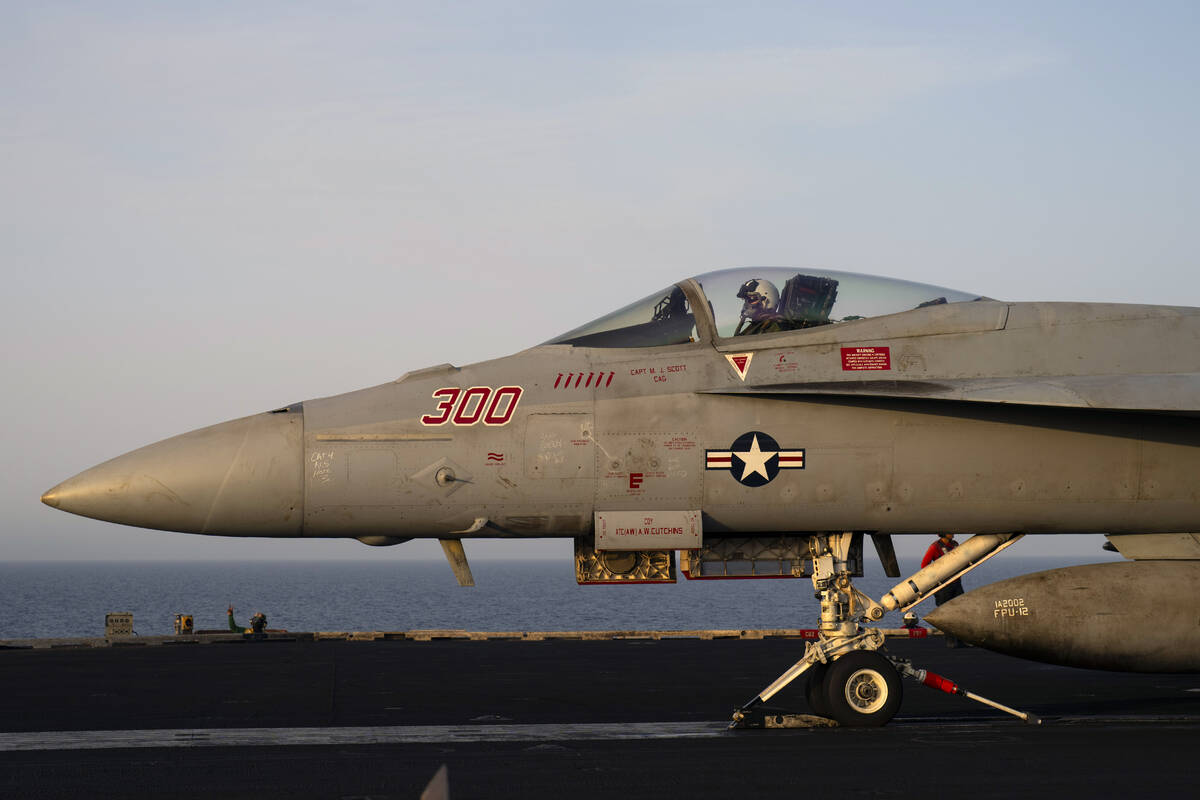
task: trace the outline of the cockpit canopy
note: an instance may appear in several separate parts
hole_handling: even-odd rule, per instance
[[[902,280],[835,271],[770,267],[727,269],[696,276],[714,320],[719,338],[824,326],[895,313],[926,306],[986,299],[976,294]],[[546,342],[587,347],[646,347],[685,343],[696,340],[695,313],[679,285],[672,286]]]

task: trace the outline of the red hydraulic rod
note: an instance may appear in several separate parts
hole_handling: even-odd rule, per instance
[[[1035,715],[1019,711],[966,690],[947,678],[927,670],[914,668],[909,664],[902,662],[896,664],[898,671],[931,688],[950,694],[959,695],[1004,712],[1015,716],[1029,724],[1038,725],[1042,724],[1041,719]]]

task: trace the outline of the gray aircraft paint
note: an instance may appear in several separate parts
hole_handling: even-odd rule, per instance
[[[1200,561],[1138,561],[1075,566],[1025,575],[993,583],[956,598],[927,615],[927,620],[949,633],[989,649],[1032,660],[1079,667],[1140,672],[1196,672],[1200,641],[1200,627],[1193,613],[1171,613],[1177,604],[1187,605],[1200,591]]]
[[[1169,534],[1200,529],[1200,310],[1180,307],[1059,303],[952,302],[810,328],[721,339],[698,281],[678,283],[694,316],[694,341],[651,347],[608,348],[550,344],[462,368],[444,365],[407,374],[394,382],[216,425],[137,450],[77,475],[46,493],[45,503],[78,514],[149,528],[237,536],[355,537],[373,545],[413,538],[590,536],[596,511],[702,511],[702,533],[802,534],[828,531]],[[766,469],[748,482],[718,459],[751,432],[763,434],[797,459],[792,469]],[[1182,603],[1194,609],[1194,591]]]

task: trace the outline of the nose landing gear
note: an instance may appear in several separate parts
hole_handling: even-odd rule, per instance
[[[852,586],[853,561],[862,557],[854,553],[855,537],[852,533],[813,535],[810,544],[814,593],[820,604],[819,640],[807,644],[804,657],[766,689],[734,714],[732,728],[752,725],[759,706],[798,677],[807,672],[806,698],[811,709],[820,716],[830,718],[845,726],[870,727],[883,725],[893,717],[901,703],[902,689],[898,674],[886,657],[876,652],[884,643],[883,633],[877,629],[861,627],[859,621],[882,618],[886,610]]]
[[[760,727],[764,703],[802,674],[808,673],[805,696],[813,712],[848,727],[879,727],[893,719],[903,699],[902,673],[930,686],[966,696],[1025,719],[1037,719],[958,689],[952,682],[914,668],[906,662],[880,653],[885,638],[880,630],[859,624],[881,620],[888,611],[910,608],[1021,537],[1009,534],[979,535],[899,584],[878,603],[852,587],[850,556],[853,533],[814,535],[811,542],[813,568],[812,579],[815,593],[822,606],[818,640],[807,644],[804,656],[766,689],[734,713],[730,728]]]
[[[731,728],[757,727],[764,703],[802,674],[807,674],[806,699],[811,710],[817,715],[835,720],[840,725],[848,727],[876,727],[884,725],[895,715],[902,701],[903,689],[899,674],[887,656],[875,651],[882,645],[883,637],[878,630],[867,630],[853,637],[825,638],[808,644],[804,657],[760,694],[733,714]]]

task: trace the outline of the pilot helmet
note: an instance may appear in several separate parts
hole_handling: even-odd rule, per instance
[[[779,304],[779,294],[775,286],[767,280],[756,278],[746,281],[740,288],[736,297],[743,299],[742,316],[754,319],[777,311]]]

